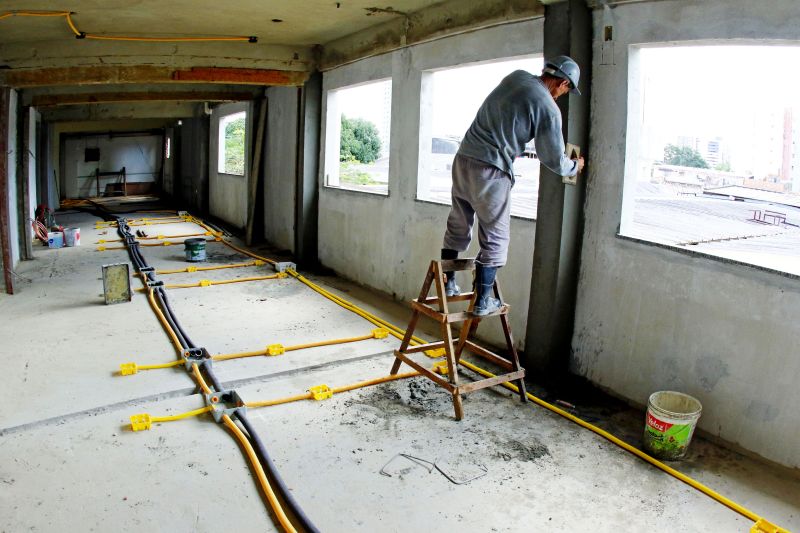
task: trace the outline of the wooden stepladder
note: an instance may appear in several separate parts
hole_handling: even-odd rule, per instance
[[[524,381],[525,371],[520,365],[508,320],[509,305],[504,305],[497,311],[483,317],[475,317],[472,313],[477,296],[474,291],[451,297],[446,296],[443,272],[475,270],[475,259],[457,259],[453,260],[432,260],[418,298],[412,301],[412,316],[399,349],[394,351],[395,360],[391,370],[392,375],[397,374],[402,363],[407,364],[452,394],[456,421],[464,418],[461,395],[514,380],[519,389],[519,395],[522,402],[527,400]],[[470,340],[482,319],[496,316],[500,319],[511,361],[476,344]],[[459,385],[458,366],[464,349],[509,371],[505,374]],[[440,324],[442,340],[414,346],[410,345],[421,314],[429,316]],[[447,368],[446,376],[439,375],[410,358],[410,354],[444,348]],[[451,312],[448,303],[469,300],[468,310]],[[462,323],[459,339],[454,341],[451,324]],[[503,299],[496,279],[493,288],[495,297]],[[431,285],[435,288],[435,296],[429,296]]]

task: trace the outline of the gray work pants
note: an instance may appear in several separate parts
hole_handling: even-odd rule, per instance
[[[508,174],[493,166],[457,153],[452,166],[452,205],[447,222],[447,227],[442,248],[455,250],[462,252],[467,249],[471,241],[473,221],[476,214],[479,222],[478,234],[480,249],[476,261],[486,266],[501,267],[506,263],[510,234],[510,194],[512,182]]]

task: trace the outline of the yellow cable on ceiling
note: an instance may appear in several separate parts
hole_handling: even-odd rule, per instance
[[[75,24],[72,18],[75,12],[53,11],[8,11],[0,14],[0,20],[12,17],[20,16],[25,17],[65,17],[66,21],[76,38],[81,39],[116,41],[153,42],[216,42],[223,41],[256,43],[258,38],[255,36],[209,36],[187,37],[151,37],[129,36],[122,35],[116,36],[111,36],[88,33],[80,31]]]

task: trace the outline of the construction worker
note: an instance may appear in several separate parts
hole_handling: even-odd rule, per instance
[[[460,145],[452,166],[452,205],[441,252],[441,259],[454,259],[470,245],[474,216],[478,218],[480,251],[476,258],[475,287],[477,298],[473,313],[477,316],[486,316],[503,306],[499,299],[493,297],[493,286],[497,270],[506,263],[510,229],[510,193],[514,183],[513,160],[524,152],[525,144],[534,139],[537,155],[542,164],[561,176],[575,176],[584,166],[584,158],[569,159],[565,153],[561,116],[555,100],[568,92],[579,95],[578,85],[580,70],[575,61],[566,56],[559,56],[546,61],[540,77],[523,70],[517,70],[506,76],[484,101]],[[446,295],[452,296],[460,293],[453,272],[446,272]]]

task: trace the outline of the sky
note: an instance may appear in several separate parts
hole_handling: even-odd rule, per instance
[[[432,135],[436,137],[456,136],[461,138],[470,125],[483,101],[505,76],[517,69],[523,69],[537,75],[541,73],[543,66],[543,57],[528,57],[528,58],[480,64],[437,71],[433,73],[433,98]]]
[[[661,157],[665,143],[675,142],[678,136],[721,137],[728,142],[733,170],[744,172],[768,163],[762,160],[773,143],[764,138],[768,130],[783,132],[783,112],[786,107],[800,108],[800,47],[778,46],[673,46],[659,48],[643,48],[641,53],[644,99],[645,156],[653,159]],[[781,163],[777,160],[768,164],[776,167]],[[779,146],[772,151],[780,154]]]

